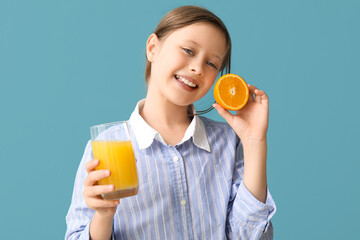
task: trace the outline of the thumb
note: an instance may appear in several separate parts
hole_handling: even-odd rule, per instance
[[[233,120],[233,118],[234,116],[227,110],[223,108],[223,107],[216,103],[214,103],[213,106],[224,119],[231,125]]]

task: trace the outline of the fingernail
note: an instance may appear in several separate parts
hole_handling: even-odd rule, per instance
[[[110,171],[108,169],[106,172],[107,177],[108,176],[110,176]]]

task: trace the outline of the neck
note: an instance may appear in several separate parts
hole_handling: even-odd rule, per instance
[[[191,121],[188,115],[188,106],[178,106],[166,100],[158,98],[154,98],[148,95],[142,110],[140,114],[148,124],[156,130],[161,126],[164,128],[170,128],[175,126],[184,125],[189,125]]]
[[[149,88],[148,90],[147,96],[143,106],[142,111],[140,108],[140,114],[147,123],[154,129],[159,132],[162,137],[168,144],[175,145],[183,138],[187,129],[190,124],[191,120],[188,115],[188,106],[180,106],[175,104],[164,97],[158,92],[152,92]]]

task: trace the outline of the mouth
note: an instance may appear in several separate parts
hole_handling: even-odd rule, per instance
[[[176,75],[174,75],[175,79],[182,83],[186,86],[190,88],[190,89],[194,89],[198,88],[198,84],[192,80],[186,78],[182,76]]]

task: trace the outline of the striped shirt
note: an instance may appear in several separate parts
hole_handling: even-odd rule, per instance
[[[265,204],[257,200],[247,189],[242,182],[244,167],[243,149],[239,138],[227,123],[217,122],[204,117],[194,116],[181,142],[174,146],[166,144],[159,133],[147,124],[139,114],[145,100],[141,100],[137,105],[129,120],[137,166],[139,178],[139,191],[137,195],[121,199],[113,220],[112,239],[273,239],[273,230],[270,220],[276,211],[276,206],[268,190]],[[90,140],[86,147],[76,175],[71,205],[66,217],[67,227],[65,239],[89,239],[89,227],[94,211],[88,208],[83,197],[83,183],[87,175],[84,164],[93,158]]]

